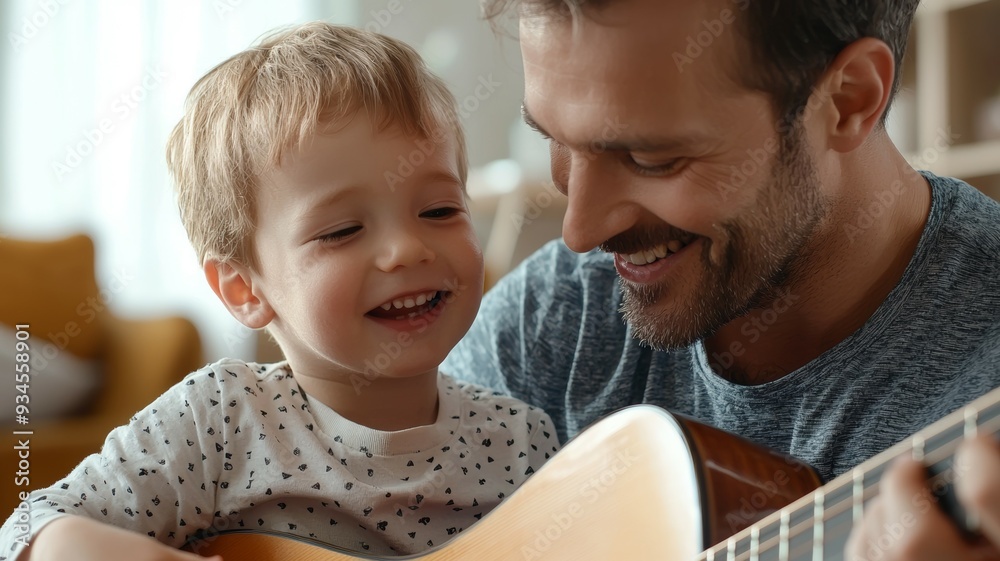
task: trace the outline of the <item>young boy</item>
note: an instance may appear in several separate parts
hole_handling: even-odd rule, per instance
[[[438,373],[438,366],[471,325],[482,297],[483,263],[465,201],[466,153],[453,97],[410,48],[388,37],[317,22],[278,34],[220,64],[193,87],[184,116],[169,139],[168,160],[178,186],[180,213],[212,289],[235,318],[252,329],[266,328],[283,349],[287,362],[261,365],[226,359],[198,370],[110,434],[100,454],[91,455],[66,478],[29,496],[30,520],[11,516],[0,534],[0,559],[192,559],[176,549],[193,537],[231,529],[268,530],[309,537],[371,555],[409,554],[435,546],[471,526],[528,478],[559,447],[549,417],[540,410]]]

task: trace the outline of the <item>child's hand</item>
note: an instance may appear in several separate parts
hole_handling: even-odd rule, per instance
[[[32,541],[30,547],[18,558],[22,561],[63,561],[69,559],[80,561],[206,561],[203,557],[171,548],[146,536],[101,523],[91,519],[78,516],[67,516],[54,521],[44,527]],[[210,559],[216,561],[223,561],[219,555]]]

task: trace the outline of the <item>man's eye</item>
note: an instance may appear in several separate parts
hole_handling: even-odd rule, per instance
[[[420,215],[421,217],[435,219],[441,219],[449,217],[459,212],[458,208],[448,207],[443,207],[441,208],[433,209],[425,212]]]
[[[318,238],[319,241],[326,242],[340,241],[348,237],[361,230],[362,226],[354,226],[326,234]]]
[[[641,164],[635,160],[632,156],[627,156],[627,162],[630,168],[636,173],[640,175],[655,176],[667,175],[680,169],[682,159],[675,159],[664,164],[652,165],[653,166]]]

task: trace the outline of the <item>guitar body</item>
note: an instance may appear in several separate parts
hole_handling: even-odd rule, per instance
[[[700,552],[819,487],[822,481],[808,465],[724,432],[652,406],[635,406],[614,413],[578,435],[505,501],[475,525],[440,547],[401,559],[440,561],[475,559],[481,561],[548,559],[596,560],[627,559],[631,561],[695,559]],[[189,549],[203,555],[222,554],[226,560],[271,561],[344,561],[360,559],[385,559],[337,549],[297,537],[236,531],[217,535],[189,545]]]

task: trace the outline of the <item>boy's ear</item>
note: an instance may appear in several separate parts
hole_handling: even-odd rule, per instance
[[[220,261],[210,258],[205,261],[203,268],[207,280],[211,288],[234,317],[243,324],[252,329],[258,329],[266,327],[276,314],[264,297],[254,290],[253,279],[249,270],[240,265]]]

